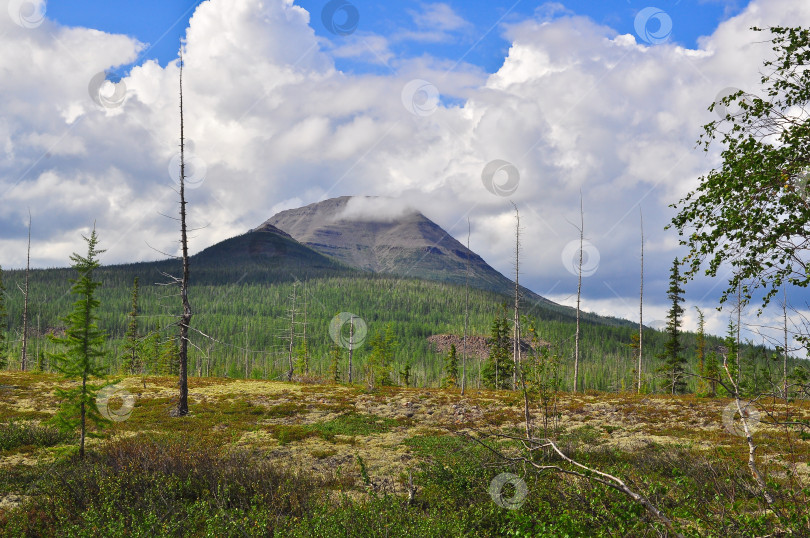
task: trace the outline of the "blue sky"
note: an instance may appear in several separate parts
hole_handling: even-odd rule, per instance
[[[586,16],[621,33],[635,34],[634,22],[639,11],[650,6],[658,7],[670,17],[673,26],[668,40],[692,49],[697,47],[698,38],[711,34],[721,21],[739,13],[748,5],[749,0],[571,0],[560,2],[469,0],[447,0],[446,4],[470,25],[458,29],[452,40],[435,41],[406,39],[392,40],[392,50],[398,59],[420,56],[426,54],[455,61],[461,59],[492,74],[501,66],[511,43],[502,36],[502,25],[520,21],[540,13],[552,17],[573,14]],[[201,0],[72,0],[47,3],[47,16],[67,26],[79,26],[132,36],[149,46],[134,64],[156,58],[162,66],[175,59],[190,17]],[[355,33],[359,36],[370,34],[389,36],[418,31],[425,21],[417,17],[426,3],[410,1],[353,0],[359,19]],[[323,0],[296,0],[295,4],[310,12],[312,27],[317,35],[339,44],[343,38],[329,31],[321,21],[321,13],[327,2]],[[384,66],[338,58],[335,65],[340,69],[356,73],[376,73],[386,70]],[[650,31],[656,31],[658,22],[652,21]],[[125,66],[120,71],[122,76],[130,66]]]
[[[0,13],[0,49],[16,51],[0,59],[0,266],[11,268],[25,265],[28,207],[33,216],[32,264],[37,267],[64,266],[94,221],[105,241],[105,264],[155,259],[177,247],[175,222],[159,216],[175,212],[177,52],[187,37],[184,93],[189,111],[186,127],[202,174],[189,194],[196,233],[190,248],[195,252],[254,227],[280,211],[343,195],[366,195],[398,200],[420,211],[461,240],[471,219],[471,247],[500,272],[511,275],[514,216],[510,200],[520,207],[522,228],[521,283],[553,300],[570,305],[578,284],[571,257],[581,193],[593,268],[583,289],[586,310],[633,319],[637,316],[639,211],[645,215],[645,320],[664,319],[667,276],[673,258],[685,254],[674,231],[664,229],[676,212],[669,206],[699,186],[699,178],[720,163],[720,146],[705,154],[694,146],[703,125],[717,117],[706,108],[731,88],[758,91],[762,61],[772,55],[765,36],[752,34],[750,26],[810,25],[810,2],[803,0],[581,0],[554,2],[459,0],[395,1],[347,0],[276,0],[80,0],[47,3],[37,18],[22,8],[45,0],[6,0],[8,16]],[[714,311],[726,274],[718,279],[698,278],[687,287],[687,300],[710,313],[710,331],[724,333],[729,313]],[[519,188],[504,196],[481,176],[491,163],[504,161],[520,172]],[[695,326],[691,308],[685,325]]]

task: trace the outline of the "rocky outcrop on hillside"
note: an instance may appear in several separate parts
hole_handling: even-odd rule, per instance
[[[455,344],[458,355],[462,353],[464,342],[463,336],[451,334],[439,334],[428,337],[427,340],[432,344],[433,348],[437,353],[446,354],[449,350],[451,345]],[[489,357],[489,339],[482,336],[468,336],[466,344],[468,356],[474,358],[483,360]],[[524,353],[531,351],[532,347],[529,341],[522,339],[521,344],[521,351]],[[547,347],[550,344],[541,340],[539,345]]]

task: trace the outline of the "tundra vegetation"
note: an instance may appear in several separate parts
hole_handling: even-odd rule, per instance
[[[509,296],[464,286],[371,274],[323,265],[292,273],[282,264],[259,264],[255,256],[195,258],[182,255],[181,302],[151,281],[176,269],[177,261],[110,267],[98,266],[95,231],[88,239],[88,256],[74,255],[73,294],[66,293],[71,270],[0,271],[0,536],[707,536],[809,536],[810,530],[810,376],[805,362],[789,349],[786,294],[784,343],[767,346],[740,341],[740,310],[763,287],[765,304],[782,288],[810,284],[805,264],[809,207],[806,192],[807,117],[797,111],[810,99],[810,31],[799,28],[770,28],[775,56],[762,80],[764,98],[738,92],[721,103],[739,109],[706,126],[705,141],[723,144],[723,167],[704,176],[699,190],[681,201],[673,223],[689,252],[682,261],[673,260],[667,297],[671,305],[665,333],[620,320],[522,303],[518,286]],[[697,334],[682,331],[684,287],[707,263],[710,276],[725,262],[737,268],[721,301],[736,295],[737,321],[731,320],[725,339],[705,334],[702,310]],[[349,322],[330,335],[328,322],[350,307]],[[448,348],[432,347],[427,338],[441,333]],[[113,389],[102,399],[93,392],[107,381]],[[519,250],[519,222],[516,228],[516,267]],[[181,212],[186,211],[181,172]],[[188,296],[194,297],[193,324]]]

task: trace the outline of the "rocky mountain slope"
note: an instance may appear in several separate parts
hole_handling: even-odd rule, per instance
[[[393,213],[384,210],[390,199],[344,196],[280,212],[255,229],[272,226],[284,231],[297,241],[317,251],[358,269],[463,285],[467,277],[471,286],[510,295],[514,294],[514,283],[489,265],[477,254],[462,244],[442,228],[415,209],[406,209]],[[522,295],[529,303],[541,303],[562,313],[568,310],[522,287]],[[379,200],[379,208],[374,206]]]

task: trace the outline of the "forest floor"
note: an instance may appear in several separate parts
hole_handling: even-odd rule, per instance
[[[364,387],[213,378],[189,379],[189,415],[181,419],[170,416],[177,399],[177,378],[128,376],[120,378],[106,406],[115,419],[99,436],[87,440],[90,455],[130,439],[140,446],[151,443],[159,447],[167,438],[226,459],[229,454],[248,454],[293,474],[326,477],[330,489],[338,488],[343,498],[361,502],[391,493],[403,499],[408,491],[410,474],[427,484],[432,475],[416,474],[434,464],[432,473],[441,472],[437,450],[442,447],[461,458],[460,440],[474,436],[499,448],[499,434],[522,435],[525,427],[522,396],[513,392],[469,389],[463,397],[458,389],[433,389],[386,387],[369,392]],[[693,488],[701,487],[705,469],[725,470],[747,489],[747,504],[757,497],[747,470],[748,446],[733,418],[733,399],[589,392],[582,394],[559,394],[555,412],[549,411],[549,432],[562,448],[583,458],[632,472],[637,485],[644,485],[643,473],[654,469],[660,484],[681,480],[665,469],[676,453],[695,461]],[[59,403],[54,388],[69,384],[55,374],[0,372],[0,478],[0,517],[37,494],[37,477],[75,457],[77,438],[47,434],[42,425],[55,414]],[[810,435],[790,433],[772,422],[786,419],[783,401],[758,401],[759,417],[753,419],[759,465],[770,478],[795,481],[799,488],[810,488]],[[810,421],[810,401],[790,402],[790,421]],[[719,499],[715,519],[706,522],[729,534],[724,513],[729,505]],[[543,410],[537,407],[532,410],[534,435],[543,437]],[[626,521],[626,509],[612,505],[605,508],[618,521]],[[669,500],[673,507],[681,505],[692,494],[685,490]],[[662,502],[667,503],[667,487],[655,489]],[[699,461],[719,462],[720,467],[700,467]],[[486,497],[486,478],[482,477],[480,495]],[[632,468],[635,459],[646,461],[637,471]],[[589,524],[573,521],[574,530]],[[701,503],[695,499],[693,510],[700,512]],[[488,462],[478,464],[485,476]],[[766,525],[760,519],[749,525]]]
[[[124,377],[115,386],[121,389],[108,401],[111,412],[121,412],[123,420],[115,421],[104,431],[105,439],[88,439],[89,448],[116,437],[181,433],[191,442],[207,446],[258,449],[281,463],[316,472],[339,469],[360,481],[357,457],[361,457],[375,489],[404,493],[408,471],[420,462],[408,440],[418,436],[523,431],[524,425],[523,399],[511,392],[469,389],[463,397],[459,390],[386,387],[370,393],[360,387],[214,378],[191,378],[189,382],[189,416],[180,419],[169,416],[177,397],[176,378]],[[651,445],[676,445],[694,449],[738,454],[743,461],[747,457],[748,445],[724,416],[733,399],[589,392],[585,394],[560,393],[557,404],[558,423],[557,438],[577,440],[583,447],[635,452]],[[68,385],[54,374],[4,372],[0,374],[0,421],[44,421],[52,417],[59,405],[53,388]],[[24,445],[0,452],[0,468],[47,462],[59,456],[71,442],[50,447]],[[781,451],[784,433],[762,412],[755,428],[755,439],[763,453]],[[810,482],[810,439],[794,441],[795,471]],[[810,420],[810,401],[791,402],[792,420]],[[784,405],[778,402],[760,402],[784,419]],[[543,410],[533,409],[534,429],[542,433]],[[773,460],[770,464],[787,467],[791,462]],[[132,409],[124,408],[126,396]]]

